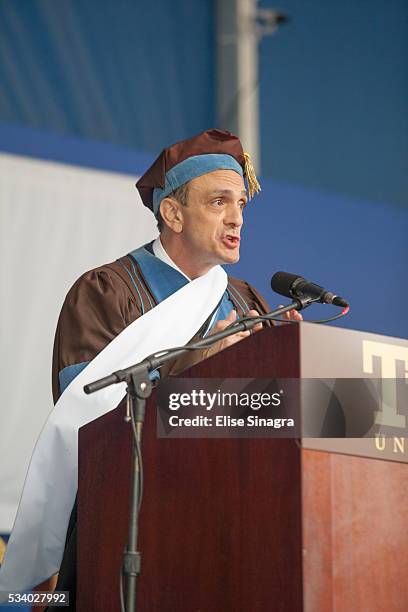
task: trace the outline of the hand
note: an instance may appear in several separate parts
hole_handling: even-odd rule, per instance
[[[217,345],[218,350],[222,350],[242,340],[247,337],[253,332],[259,331],[262,327],[262,323],[260,321],[250,332],[249,330],[245,331],[238,332],[218,342]],[[212,330],[210,335],[212,335],[227,328],[230,325],[237,319],[237,313],[233,309],[225,320],[221,320],[217,322]],[[260,315],[256,310],[251,310],[244,316],[255,317]]]
[[[288,321],[292,320],[297,321],[302,321],[303,317],[296,309],[292,309],[292,310],[285,313],[284,312],[283,318],[284,316],[283,323],[286,319]],[[281,308],[284,306],[280,305],[277,307]]]

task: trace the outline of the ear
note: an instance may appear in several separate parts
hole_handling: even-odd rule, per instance
[[[160,213],[164,222],[167,227],[176,233],[181,233],[183,228],[183,216],[182,205],[176,200],[172,198],[164,198],[160,204]]]

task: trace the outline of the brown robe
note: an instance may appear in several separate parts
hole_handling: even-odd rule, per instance
[[[136,278],[137,288],[132,282],[131,277],[126,270],[131,271],[129,257],[124,257],[118,260],[87,272],[78,279],[68,293],[62,308],[56,332],[53,357],[53,394],[55,403],[60,395],[59,372],[69,366],[91,361],[112,340],[131,323],[142,315],[142,302],[145,313],[157,303],[147,284],[139,281],[144,278],[141,271],[135,262],[138,273]],[[270,310],[267,304],[254,288],[246,282],[229,276],[228,281],[229,294],[239,317],[244,316],[243,297],[248,308],[257,310],[261,314],[266,314]],[[186,368],[219,351],[219,346],[215,345],[201,351],[195,351],[176,360],[169,369],[161,370],[163,374],[173,374]],[[205,325],[192,340],[198,340]]]
[[[66,296],[59,319],[55,338],[53,358],[53,394],[55,403],[61,394],[59,380],[59,372],[69,366],[89,362],[112,340],[126,327],[151,308],[156,305],[156,300],[136,263],[137,276],[129,274],[133,270],[131,261],[127,255],[116,261],[86,272],[74,284]],[[70,610],[75,610],[76,584],[76,502],[68,526],[64,555],[58,579],[57,590],[70,590]],[[260,315],[270,311],[268,305],[253,287],[247,282],[228,276],[229,295],[239,317],[243,317],[248,309],[256,309]],[[218,343],[199,351],[189,352],[161,369],[161,377],[178,373],[219,351],[220,347]],[[191,341],[198,340],[206,328],[206,324],[197,333]]]

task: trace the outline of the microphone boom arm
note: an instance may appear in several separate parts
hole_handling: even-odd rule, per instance
[[[238,332],[250,330],[260,322],[266,321],[277,317],[293,309],[300,311],[309,306],[319,299],[308,297],[303,298],[297,298],[290,304],[274,310],[266,314],[255,317],[248,317],[237,321],[233,323],[225,329],[192,344],[181,347],[159,351],[138,363],[123,369],[118,370],[109,375],[85,385],[84,388],[85,393],[90,394],[114,384],[124,382],[129,383],[133,377],[144,373],[153,371],[170,361],[182,355],[191,350],[198,350],[210,346],[214,343]]]

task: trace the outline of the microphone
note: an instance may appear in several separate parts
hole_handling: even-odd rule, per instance
[[[341,297],[333,293],[328,291],[322,287],[309,281],[298,275],[280,271],[274,274],[271,280],[271,284],[272,290],[281,295],[293,298],[312,298],[323,303],[336,305],[342,307],[348,307],[349,305],[347,301]]]

